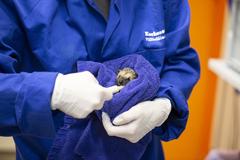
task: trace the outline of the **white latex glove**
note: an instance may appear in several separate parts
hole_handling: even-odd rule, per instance
[[[112,99],[114,93],[119,92],[122,87],[116,86],[111,87],[107,88],[102,87],[94,76],[90,72],[86,71],[84,72],[74,73],[65,75],[59,74],[56,79],[55,85],[52,96],[51,102],[51,106],[52,110],[58,109],[67,114],[75,118],[79,118],[79,119],[87,117],[92,111],[101,109],[103,106],[105,101]]]
[[[126,139],[131,142],[134,143],[138,142],[141,139],[148,133],[156,127],[160,126],[165,122],[169,115],[171,110],[171,103],[169,99],[165,98],[158,98],[152,101],[146,101],[138,104],[132,107],[132,108],[116,117],[113,121],[113,125],[111,122],[109,116],[105,113],[102,114],[102,120],[104,127],[107,132],[109,136],[114,136]]]

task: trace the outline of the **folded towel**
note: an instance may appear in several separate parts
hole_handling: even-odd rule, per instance
[[[114,160],[139,160],[145,151],[148,144],[151,140],[151,133],[148,134],[137,143],[132,143],[124,139],[116,137],[108,136],[101,122],[101,115],[102,111],[106,112],[112,120],[118,115],[128,110],[133,106],[143,101],[152,100],[156,95],[160,85],[159,72],[145,59],[140,55],[133,54],[124,57],[102,63],[87,61],[78,61],[77,66],[79,72],[86,71],[90,71],[98,80],[101,85],[105,87],[116,85],[116,78],[119,70],[128,67],[134,70],[138,74],[137,78],[131,81],[118,93],[114,95],[112,100],[105,102],[103,109],[90,114],[86,119],[78,120],[69,116],[65,116],[64,126],[59,130],[48,157],[49,160],[55,160],[59,159],[64,160]]]

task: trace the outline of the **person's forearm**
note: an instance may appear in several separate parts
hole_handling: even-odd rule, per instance
[[[160,88],[157,97],[164,97],[170,99],[172,104],[172,110],[168,118],[162,126],[155,129],[154,133],[160,136],[162,140],[168,141],[179,137],[185,128],[187,122],[188,116],[188,106],[187,101],[190,95],[193,88],[197,82],[199,78],[200,74],[200,68],[199,59],[197,54],[195,50],[190,47],[189,30],[190,20],[190,12],[189,5],[187,0],[181,1],[173,1],[174,5],[170,5],[170,3],[165,2],[166,12],[165,11],[166,34],[165,38],[166,50],[165,57],[163,67],[160,74],[161,82]]]
[[[51,96],[55,80],[57,73],[43,72],[36,72],[32,73],[28,73],[6,74],[0,73],[0,83],[1,81],[0,90],[0,136],[13,136],[17,134],[27,134],[35,136],[45,137],[49,137],[54,136],[55,132],[50,105]]]

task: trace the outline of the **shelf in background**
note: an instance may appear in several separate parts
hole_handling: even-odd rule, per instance
[[[12,138],[10,137],[0,137],[0,153],[8,152],[12,153],[10,152],[15,152],[15,146]]]
[[[227,65],[225,60],[221,59],[210,59],[208,63],[209,69],[215,73],[218,77],[222,79],[228,83],[233,87],[239,91],[240,91],[240,75],[239,73],[235,71]]]

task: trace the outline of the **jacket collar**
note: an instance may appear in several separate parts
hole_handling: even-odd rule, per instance
[[[104,51],[104,50],[107,45],[107,44],[109,41],[114,31],[117,27],[119,25],[120,19],[120,14],[121,0],[112,0],[110,7],[111,7],[109,11],[110,11],[108,24],[106,30],[102,51]]]

